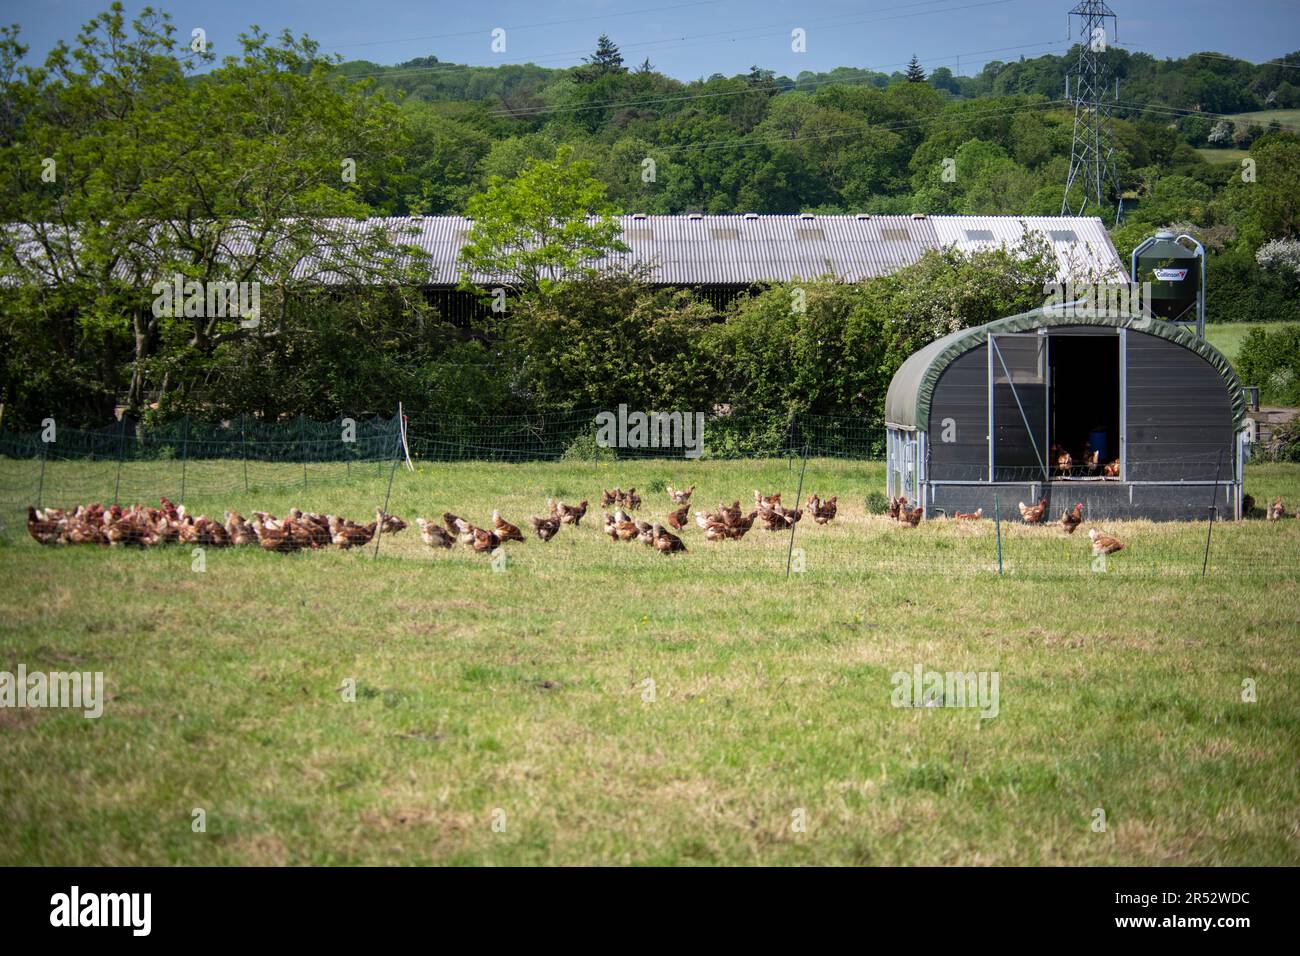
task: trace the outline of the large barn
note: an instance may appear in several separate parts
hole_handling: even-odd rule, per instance
[[[1055,256],[1058,280],[1123,281],[1127,273],[1099,217],[1076,217],[815,215],[810,213],[785,215],[691,215],[630,215],[617,217],[628,252],[613,255],[599,264],[647,266],[651,285],[694,289],[720,308],[742,293],[769,283],[830,276],[848,282],[884,276],[919,261],[927,251],[954,248],[967,253],[999,246],[1014,247],[1030,237],[1045,243]],[[434,278],[429,287],[430,297],[446,318],[461,322],[483,307],[481,300],[457,287],[461,276],[459,254],[473,222],[459,216],[428,216],[387,220],[392,229],[410,231],[407,240],[428,254]],[[476,284],[488,286],[499,280],[490,275],[473,275]]]
[[[1014,247],[1030,237],[1047,245],[1056,259],[1058,280],[1119,281],[1125,278],[1124,267],[1100,218],[1074,217],[814,215],[708,215],[691,213],[676,215],[631,214],[617,217],[626,250],[593,263],[597,268],[639,266],[652,286],[692,289],[720,309],[743,293],[771,283],[830,276],[846,283],[879,277],[918,262],[927,251],[954,248],[967,253],[999,246]],[[408,216],[331,222],[331,226],[366,232],[379,229],[395,242],[420,248],[428,271],[421,284],[427,300],[450,322],[463,326],[490,313],[483,297],[461,287],[463,272],[460,256],[473,222],[462,216]],[[66,227],[56,224],[18,226],[18,256],[38,281],[53,283],[58,273],[45,258],[47,245],[60,249],[67,245]],[[345,285],[356,280],[324,266],[308,247],[286,250],[287,257],[299,257],[289,271],[298,280],[329,285]],[[225,224],[216,251],[247,260],[251,255],[255,230],[242,231],[242,224]],[[151,287],[158,275],[133,275],[127,262],[120,262],[116,274],[123,282]],[[475,273],[468,277],[482,288],[505,283],[502,277]],[[150,256],[142,252],[139,259],[148,263]]]
[[[1241,517],[1245,405],[1241,386],[1227,358],[1195,334],[1161,318],[1076,315],[1065,309],[1041,309],[942,336],[909,357],[894,376],[886,396],[887,493],[920,504],[927,516],[977,511],[1018,519],[1017,503],[1047,499],[1053,516],[1081,501],[1092,519],[1147,518],[1158,520],[1204,518],[1213,503],[1220,516]]]

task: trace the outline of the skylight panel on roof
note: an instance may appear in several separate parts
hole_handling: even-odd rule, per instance
[[[1077,233],[1073,230],[1050,230],[1048,233],[1049,238],[1055,242],[1073,242],[1078,241]]]
[[[969,229],[964,232],[968,241],[993,241],[995,237],[992,230],[984,229]]]
[[[794,233],[795,240],[806,241],[825,241],[826,236],[824,230],[819,228],[795,228]]]
[[[622,237],[629,240],[640,241],[653,241],[654,237],[653,230],[647,227],[641,228],[628,228],[623,230]]]
[[[909,230],[902,228],[885,228],[881,230],[881,239],[885,241],[897,241],[906,242],[911,241],[911,236]]]
[[[740,238],[739,230],[734,228],[715,228],[710,230],[710,237],[715,240],[723,241],[736,240]]]

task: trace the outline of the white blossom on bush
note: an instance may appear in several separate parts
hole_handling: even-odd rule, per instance
[[[1209,144],[1226,146],[1232,143],[1234,132],[1234,124],[1227,120],[1220,120],[1213,128],[1208,137]]]
[[[1300,280],[1300,241],[1276,239],[1263,244],[1256,252],[1256,261],[1265,271],[1277,274],[1286,281],[1294,283]]]

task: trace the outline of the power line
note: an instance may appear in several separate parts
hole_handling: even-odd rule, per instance
[[[637,99],[571,106],[546,106],[532,107],[515,110],[503,109],[490,111],[489,115],[530,116],[551,113],[656,105],[712,98],[758,94],[769,92],[803,92],[809,88],[827,85],[855,86],[872,83],[873,76],[848,78],[828,77],[820,80],[796,81],[793,90],[753,88],[737,89],[667,96],[650,99]],[[1061,41],[1053,40],[1006,47],[959,53],[925,58],[927,63],[942,63],[965,56],[970,56],[1047,46],[1059,46]],[[885,67],[907,65],[908,61],[900,61],[895,63],[858,67],[854,69],[879,72]]]
[[[777,36],[789,36],[788,24],[769,24],[758,27],[751,27],[744,31],[721,31],[621,44],[620,50],[636,49],[640,50],[653,49],[665,46],[697,46],[724,37],[732,39],[762,39]],[[954,7],[881,17],[875,14],[894,9],[903,9],[916,6],[930,6],[952,0],[922,0],[918,3],[880,8],[868,15],[848,18],[832,18],[820,21],[807,21],[808,25],[827,26],[844,26],[867,22],[873,23],[933,14],[951,13],[974,8],[1008,4],[1017,0],[986,0]],[[347,73],[348,78],[398,77],[402,76],[447,73],[459,70],[493,68],[468,64],[439,64],[427,67],[414,67],[404,70],[389,69],[365,73]],[[540,62],[571,57],[589,52],[584,49],[554,52],[524,59],[504,60],[492,65],[534,65]],[[765,30],[770,27],[780,27],[783,32],[751,34],[752,30]]]
[[[1258,68],[1271,66],[1286,69],[1300,69],[1300,63],[1291,63],[1283,62],[1286,56],[1291,56],[1295,54],[1287,54],[1283,57],[1256,63],[1244,58],[1210,52],[1197,51],[1178,57],[1166,57],[1166,59],[1177,59],[1183,61],[1199,58],[1215,59],[1225,61],[1244,64]],[[1112,44],[1137,53],[1144,53],[1148,51],[1136,49],[1133,45],[1114,40]],[[1147,53],[1154,59],[1160,59],[1154,54]]]
[[[799,135],[770,137],[763,139],[746,139],[724,140],[700,144],[684,144],[668,147],[651,147],[651,151],[672,152],[719,148],[743,147],[773,143],[784,143],[837,138],[841,136],[860,135],[863,131],[861,127],[841,127],[806,136]],[[891,131],[926,126],[930,124],[945,121],[958,123],[964,120],[1032,110],[1042,110],[1062,106],[1066,101],[1058,99],[1043,101],[1039,103],[995,108],[984,111],[960,113],[942,113],[922,119],[889,124],[870,124],[870,129]]]
[[[1236,123],[1243,123],[1248,122],[1241,118],[1241,114],[1226,114],[1164,106],[1156,104],[1140,105],[1133,103],[1117,102],[1117,106],[1128,111],[1141,112],[1152,112],[1180,116],[1196,116],[1230,121]],[[1300,126],[1291,126],[1279,120],[1273,120],[1280,126],[1285,129],[1300,131]]]

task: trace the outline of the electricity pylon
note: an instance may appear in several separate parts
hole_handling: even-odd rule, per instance
[[[1099,209],[1104,208],[1107,184],[1113,189],[1116,197],[1116,223],[1120,217],[1123,202],[1111,132],[1111,104],[1118,100],[1118,83],[1111,78],[1105,56],[1108,47],[1107,20],[1111,21],[1111,33],[1117,36],[1117,17],[1104,0],[1080,0],[1070,12],[1071,23],[1078,17],[1082,33],[1078,59],[1073,72],[1066,78],[1066,98],[1074,103],[1075,112],[1071,161],[1061,211],[1062,215],[1072,214],[1071,193],[1077,182],[1083,186],[1076,215],[1083,215],[1090,202],[1095,202]]]

